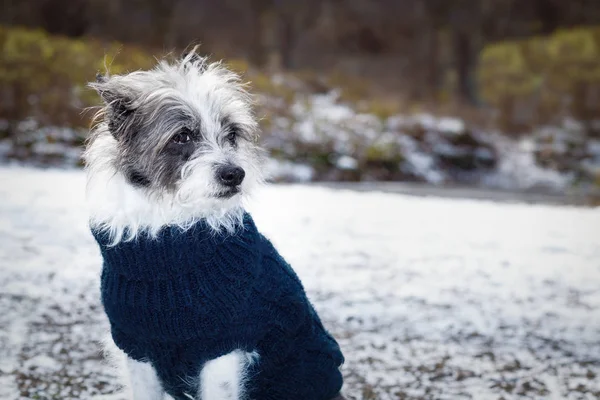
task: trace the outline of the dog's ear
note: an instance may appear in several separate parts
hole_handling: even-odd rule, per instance
[[[109,129],[115,137],[119,130],[124,126],[127,121],[133,114],[135,110],[131,98],[131,94],[118,85],[118,83],[112,81],[108,75],[97,74],[96,81],[89,84],[90,87],[97,91],[106,106],[105,116],[107,120]]]
[[[98,72],[96,75],[96,82],[99,83],[106,83],[108,79],[108,76],[106,75],[104,75]]]

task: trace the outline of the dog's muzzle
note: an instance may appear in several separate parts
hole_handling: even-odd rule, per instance
[[[245,176],[245,171],[240,167],[235,165],[229,164],[219,166],[216,172],[216,176],[219,183],[227,188],[216,196],[219,197],[228,198],[240,192],[240,188],[239,187],[243,180]]]

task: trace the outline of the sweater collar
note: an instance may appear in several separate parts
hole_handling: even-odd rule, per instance
[[[175,226],[164,226],[155,237],[147,233],[140,233],[134,240],[124,241],[112,245],[108,232],[92,228],[92,233],[99,245],[104,261],[105,268],[110,268],[121,274],[137,279],[163,279],[175,276],[180,276],[189,272],[204,268],[208,268],[216,263],[225,262],[229,264],[236,259],[247,261],[257,257],[257,244],[259,240],[259,235],[251,215],[245,212],[243,219],[243,224],[233,233],[215,231],[203,219],[186,229]]]

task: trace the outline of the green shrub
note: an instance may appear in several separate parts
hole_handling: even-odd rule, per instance
[[[600,27],[592,27],[558,31],[549,37],[538,37],[522,40],[498,43],[486,47],[482,53],[479,74],[479,80],[483,98],[501,111],[501,123],[506,128],[527,124],[554,122],[558,119],[568,116],[587,122],[600,117],[600,108],[594,99],[600,90]]]
[[[108,68],[112,74],[116,74],[150,67],[155,60],[147,53],[133,46],[123,46],[118,43],[104,43],[89,39],[74,39],[52,36],[40,30],[0,27],[0,115],[0,119],[6,120],[11,124],[17,123],[27,118],[34,118],[43,125],[52,124],[76,127],[88,125],[91,115],[81,114],[84,108],[98,104],[98,96],[86,87],[86,83],[94,79],[97,72],[103,72]]]

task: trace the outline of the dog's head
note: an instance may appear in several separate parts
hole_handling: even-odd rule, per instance
[[[109,170],[119,177],[125,191],[136,191],[138,200],[150,202],[140,207],[151,209],[152,215],[137,215],[135,224],[142,225],[187,224],[200,217],[213,217],[214,224],[219,225],[219,218],[227,219],[231,210],[239,209],[241,200],[261,181],[261,153],[256,144],[257,124],[252,111],[251,100],[238,76],[218,63],[208,64],[207,60],[191,52],[178,61],[170,63],[162,61],[152,70],[134,72],[126,75],[98,76],[97,82],[89,84],[100,94],[104,104],[99,123],[94,130],[84,157],[91,179]],[[136,211],[119,210],[120,214]],[[120,207],[116,204],[109,207]]]

